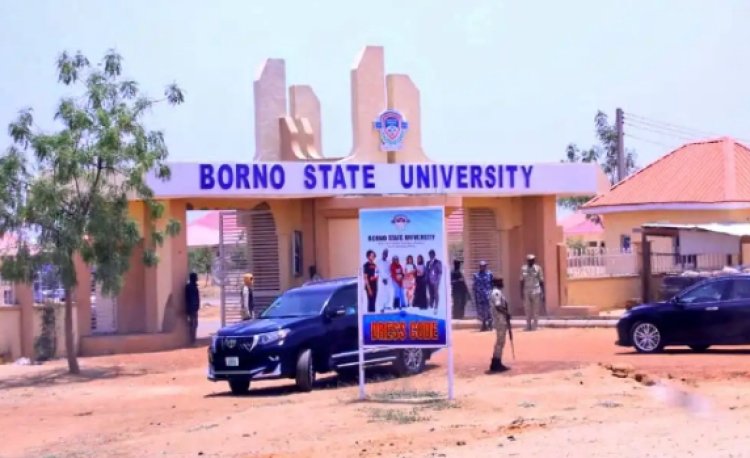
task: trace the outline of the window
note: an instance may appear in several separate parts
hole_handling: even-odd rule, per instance
[[[727,300],[750,300],[750,279],[737,279],[732,281],[729,295]]]
[[[302,276],[303,272],[302,237],[302,232],[294,230],[292,236],[292,272],[295,277]]]
[[[336,292],[330,301],[328,307],[333,310],[343,308],[346,310],[346,315],[357,315],[358,296],[356,286],[348,286]]]
[[[631,250],[631,237],[628,235],[621,235],[620,240],[620,244],[621,252],[626,253],[630,252]]]
[[[703,303],[708,302],[713,302],[721,300],[724,295],[728,282],[726,281],[714,281],[707,284],[699,286],[686,292],[678,297],[681,302],[687,304]]]

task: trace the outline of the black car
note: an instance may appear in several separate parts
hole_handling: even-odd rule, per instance
[[[208,352],[208,379],[212,381],[228,381],[232,393],[239,394],[249,391],[251,380],[292,378],[301,391],[311,391],[317,373],[336,371],[339,375],[352,376],[359,370],[358,347],[357,278],[344,278],[335,280],[310,283],[286,292],[279,297],[255,320],[245,321],[220,329],[212,339]],[[365,366],[391,365],[396,374],[402,376],[420,373],[435,350],[414,348],[390,349],[367,349],[365,353]]]
[[[642,353],[653,353],[661,351],[665,346],[680,345],[688,346],[695,351],[705,351],[712,345],[743,345],[750,344],[750,275],[736,274],[707,279],[687,288],[667,301],[641,305],[633,308],[623,315],[617,325],[618,345],[632,347]]]

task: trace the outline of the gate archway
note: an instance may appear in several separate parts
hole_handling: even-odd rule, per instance
[[[280,294],[281,287],[279,261],[279,247],[277,230],[274,217],[270,206],[264,202],[249,210],[221,211],[219,219],[220,238],[219,243],[219,257],[221,293],[221,308],[222,326],[241,320],[240,304],[244,273],[254,274],[254,296],[256,311],[264,309]]]

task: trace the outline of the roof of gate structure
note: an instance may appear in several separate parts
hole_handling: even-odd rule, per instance
[[[336,158],[323,156],[322,149],[320,102],[311,86],[295,85],[287,87],[285,62],[281,59],[268,59],[261,65],[254,83],[255,154],[252,159],[239,156],[234,163],[202,163],[171,162],[173,180],[164,183],[152,176],[147,179],[157,198],[167,199],[186,198],[249,198],[272,199],[324,197],[441,195],[456,198],[463,196],[489,197],[529,195],[592,195],[609,188],[608,180],[597,165],[562,163],[530,164],[518,163],[519,154],[498,154],[492,163],[478,164],[463,152],[457,163],[435,164],[422,149],[420,91],[407,74],[385,74],[384,49],[378,46],[367,46],[357,57],[350,74],[351,93],[352,148],[348,156]],[[487,132],[488,149],[493,148],[493,132]]]
[[[398,109],[408,122],[408,134],[404,136],[402,149],[398,153],[396,161],[409,163],[432,162],[423,151],[421,141],[421,111],[419,90],[409,76],[404,74],[385,74],[384,48],[377,46],[366,46],[357,57],[350,74],[351,84],[352,150],[345,158],[325,158],[322,151],[322,124],[320,102],[311,86],[303,85],[292,85],[287,88],[286,77],[286,65],[284,59],[267,59],[261,66],[254,82],[255,161],[307,161],[386,162],[386,156],[380,149],[379,136],[372,126],[376,116],[388,108]]]

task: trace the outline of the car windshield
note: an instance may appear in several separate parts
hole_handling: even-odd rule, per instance
[[[260,318],[280,318],[297,317],[318,315],[321,311],[332,291],[301,289],[286,292],[275,300],[262,314]]]

